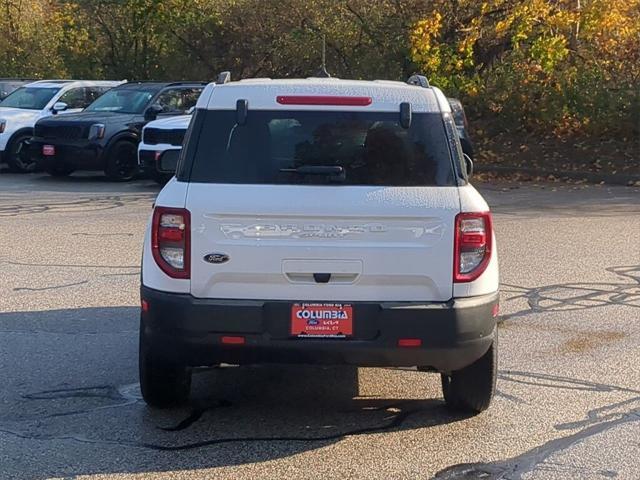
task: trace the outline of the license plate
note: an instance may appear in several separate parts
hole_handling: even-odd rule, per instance
[[[353,335],[353,307],[347,304],[321,303],[314,304],[296,304],[292,305],[291,316],[291,334],[296,337],[305,338],[313,337],[318,338],[345,338]]]
[[[42,154],[45,156],[54,156],[55,154],[55,146],[51,145],[43,145],[42,150]]]

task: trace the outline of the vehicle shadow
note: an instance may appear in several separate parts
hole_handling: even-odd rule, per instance
[[[13,460],[0,462],[0,478],[39,479],[89,474],[142,473],[197,469],[265,462],[328,446],[348,437],[424,428],[460,421],[466,417],[449,414],[424,373],[383,370],[374,376],[350,367],[296,366],[275,365],[200,369],[195,372],[192,399],[187,407],[163,411],[150,409],[141,399],[137,382],[137,339],[138,309],[134,307],[106,307],[29,312],[0,313],[0,371],[6,387],[0,391],[0,441],[4,447],[2,457]],[[403,389],[395,389],[393,383],[400,381]],[[398,399],[392,394],[402,390]]]

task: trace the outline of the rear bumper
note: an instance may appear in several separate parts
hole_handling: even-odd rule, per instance
[[[44,167],[57,163],[62,163],[80,170],[103,170],[105,166],[103,156],[103,146],[98,143],[94,143],[87,140],[70,143],[51,142],[41,138],[33,138],[31,142],[31,154],[37,159],[39,166]],[[55,156],[42,156],[42,148],[45,145],[53,145],[55,148]]]
[[[212,300],[195,298],[190,295],[160,292],[143,286],[141,290],[142,299],[148,303],[148,310],[142,313],[142,326],[146,337],[157,350],[173,360],[193,366],[221,363],[245,364],[250,363],[310,363],[405,367],[416,366],[447,372],[460,369],[472,363],[486,353],[493,340],[496,318],[491,314],[499,299],[498,293],[485,296],[457,299],[444,303],[385,303],[351,302],[354,310],[354,336],[348,339],[299,339],[290,335],[291,301]],[[222,345],[222,336],[243,336],[244,345]],[[421,347],[398,347],[399,338],[421,339]]]

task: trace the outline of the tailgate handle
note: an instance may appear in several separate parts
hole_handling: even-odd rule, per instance
[[[331,278],[331,274],[329,273],[315,273],[314,272],[313,277],[316,283],[329,283],[329,282]]]

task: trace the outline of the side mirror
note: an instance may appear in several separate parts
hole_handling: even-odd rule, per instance
[[[467,177],[471,177],[473,174],[474,166],[473,161],[470,156],[465,153],[463,155],[465,162]]]
[[[68,106],[68,104],[64,102],[56,102],[53,106],[51,110],[54,115],[60,112],[67,110]]]
[[[180,155],[181,149],[172,149],[161,153],[158,159],[157,164],[157,169],[162,173],[175,173]]]
[[[145,121],[149,122],[154,120],[157,119],[158,115],[163,112],[163,108],[158,104],[154,104],[150,106],[145,110],[144,117]]]

